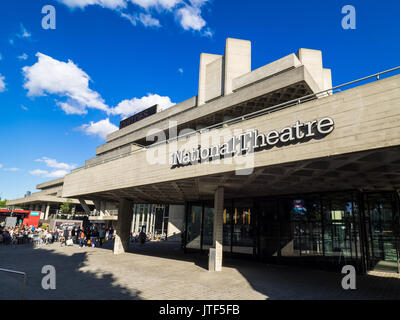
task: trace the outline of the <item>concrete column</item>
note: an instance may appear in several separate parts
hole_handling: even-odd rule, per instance
[[[136,217],[136,213],[133,215],[132,222],[131,232],[135,232]]]
[[[129,246],[130,233],[130,229],[132,221],[133,213],[133,202],[129,200],[125,199],[121,199],[119,203],[118,219],[117,224],[115,237],[114,248],[114,254],[118,254],[123,253],[128,250]]]
[[[150,211],[149,214],[150,214],[150,218],[149,231],[150,232],[152,233],[153,219],[153,215],[152,211]],[[151,209],[151,205],[150,208]]]
[[[146,233],[150,232],[149,231],[149,227],[150,215],[150,205],[148,205],[147,215],[146,220]]]
[[[139,230],[140,216],[139,209],[137,209],[136,218],[135,229],[136,227],[135,232],[136,232],[140,231]]]
[[[214,198],[214,209],[213,232],[213,246],[210,250],[209,259],[209,271],[222,271],[222,263],[223,247],[222,243],[223,239],[223,222],[224,200],[224,187],[218,187],[215,193]]]
[[[48,203],[45,210],[45,220],[48,220],[49,216],[50,206]]]
[[[90,209],[86,203],[87,202],[83,199],[79,199],[79,201],[86,214],[90,215],[88,214],[90,214]]]
[[[140,228],[141,230],[141,228],[144,224],[144,216],[145,218],[144,210],[143,210],[141,223]]]

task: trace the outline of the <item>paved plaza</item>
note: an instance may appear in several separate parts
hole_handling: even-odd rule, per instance
[[[395,274],[382,274],[376,273],[357,277],[357,290],[343,290],[340,285],[342,276],[339,272],[329,272],[291,266],[280,266],[229,258],[224,259],[222,272],[207,272],[207,256],[198,254],[184,254],[179,247],[179,243],[166,241],[132,245],[129,253],[113,255],[111,241],[103,248],[62,247],[58,244],[46,245],[34,247],[28,245],[8,246],[0,246],[0,267],[23,271],[29,274],[25,290],[25,299],[145,299],[198,299],[217,300],[248,299],[253,300],[276,299],[400,299],[400,278]],[[18,299],[21,277],[0,272],[0,299]],[[56,269],[56,290],[44,290],[41,286],[42,277],[41,270],[44,265],[53,265]]]

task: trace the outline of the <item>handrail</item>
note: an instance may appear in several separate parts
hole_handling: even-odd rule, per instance
[[[99,165],[116,159],[121,158],[143,149],[146,149],[158,146],[162,144],[167,144],[174,141],[212,129],[225,126],[224,125],[237,123],[262,115],[277,111],[313,100],[320,95],[330,95],[336,93],[333,91],[342,91],[338,89],[372,78],[380,79],[380,75],[395,71],[400,69],[400,66],[393,68],[348,82],[343,84],[298,98],[294,99],[247,114],[212,125],[204,128],[198,129],[188,133],[154,143],[148,146],[144,146],[140,149],[128,152],[99,162],[94,164],[83,166],[72,171],[75,171]],[[133,142],[132,141],[131,146],[132,144],[139,145]]]
[[[11,273],[15,274],[22,275],[24,276],[20,294],[21,300],[25,299],[24,298],[24,291],[26,283],[27,275],[25,272],[17,271],[8,269],[0,268],[0,272],[4,272]]]

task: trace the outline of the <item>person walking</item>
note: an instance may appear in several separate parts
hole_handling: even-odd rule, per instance
[[[65,228],[63,233],[64,241],[64,245],[68,245],[66,243],[69,237],[69,232],[67,228]]]
[[[103,243],[105,240],[105,228],[103,225],[99,231],[99,241],[100,239],[99,244],[101,248],[103,244]]]
[[[91,243],[92,247],[96,247],[96,245],[99,234],[97,230],[97,228],[94,228],[91,235]]]
[[[58,240],[59,234],[57,229],[55,229],[55,231],[53,233],[53,242],[58,242]]]
[[[71,231],[71,236],[73,243],[76,243],[76,231],[74,226]]]
[[[79,236],[79,248],[82,248],[85,242],[85,235],[84,230],[81,230]]]

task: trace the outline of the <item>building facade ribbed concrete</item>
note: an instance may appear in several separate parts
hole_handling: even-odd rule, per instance
[[[251,41],[228,38],[224,54],[201,53],[200,59],[198,95],[107,135],[106,143],[97,148],[96,156],[64,178],[63,197],[112,202],[129,213],[132,203],[159,203],[185,206],[183,240],[186,248],[207,252],[210,248],[210,269],[221,270],[222,253],[255,257],[265,261],[305,263],[333,266],[351,262],[363,271],[385,261],[397,261],[399,244],[400,136],[400,75],[389,75],[377,81],[373,78],[341,88],[332,88],[332,70],[324,65],[322,51],[302,48],[262,67],[251,70]],[[124,223],[131,224],[131,215],[124,216],[120,222],[121,241],[116,244],[116,253],[124,252],[126,237]]]

